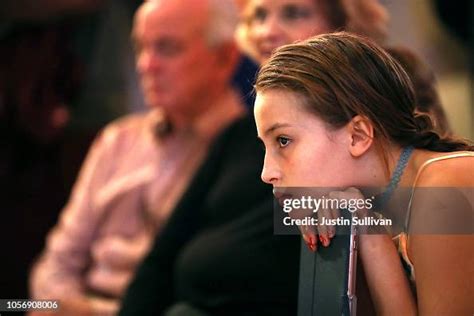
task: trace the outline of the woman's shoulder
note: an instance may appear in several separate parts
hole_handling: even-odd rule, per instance
[[[418,169],[414,184],[418,187],[446,187],[469,186],[474,186],[474,152],[464,151],[457,151],[459,152],[441,153],[437,153],[429,152],[422,155],[418,162]]]

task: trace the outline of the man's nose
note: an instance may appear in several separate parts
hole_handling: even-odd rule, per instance
[[[159,64],[159,61],[156,55],[150,50],[145,50],[137,54],[136,61],[137,69],[139,73],[146,73],[157,68]]]

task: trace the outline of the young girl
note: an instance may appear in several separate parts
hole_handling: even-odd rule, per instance
[[[399,248],[395,246],[393,236],[386,234],[361,234],[359,253],[377,314],[419,315],[471,315],[474,310],[473,254],[474,244],[472,224],[473,213],[474,159],[473,146],[459,140],[441,138],[433,131],[429,116],[415,113],[414,91],[405,71],[390,55],[370,40],[345,33],[333,33],[312,38],[302,42],[282,47],[264,64],[257,77],[255,112],[258,133],[266,148],[262,179],[276,188],[293,187],[342,187],[339,197],[364,198],[358,187],[400,187],[427,188],[449,188],[457,192],[455,207],[440,195],[412,193],[411,200],[404,205],[406,225],[398,236]],[[451,224],[449,233],[441,234],[448,213],[451,219],[457,219],[459,230]],[[328,246],[330,235],[322,235],[321,243]],[[409,270],[408,277],[404,270],[399,255]]]

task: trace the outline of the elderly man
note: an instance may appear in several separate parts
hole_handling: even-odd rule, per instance
[[[157,236],[151,250],[141,264],[122,301],[120,315],[164,315],[168,316],[239,315],[296,315],[296,305],[300,243],[299,236],[274,236],[273,231],[273,200],[270,186],[263,184],[260,179],[263,152],[256,136],[255,123],[252,116],[245,116],[236,120],[216,139],[206,158],[173,210],[166,224]],[[154,28],[164,27],[158,22],[165,7],[166,0],[148,3],[138,16],[149,22],[154,21]],[[189,6],[179,14],[191,20],[195,5],[194,1],[184,0]],[[222,0],[195,1],[209,8],[222,4]],[[172,27],[178,28],[189,24],[188,20],[184,19]],[[278,142],[275,138],[275,146],[270,150],[277,150]],[[221,15],[221,21],[229,19]],[[172,23],[172,19],[168,18],[166,23]]]
[[[119,301],[133,274],[137,264],[149,249],[153,237],[163,226],[207,153],[209,145],[221,131],[244,114],[244,109],[229,83],[238,59],[238,52],[232,40],[236,18],[231,0],[213,1],[211,7],[208,0],[150,0],[141,5],[136,15],[132,35],[136,48],[136,63],[146,101],[151,110],[144,114],[128,116],[107,126],[97,138],[84,164],[70,199],[62,212],[59,222],[49,234],[44,252],[33,268],[30,282],[32,297],[38,299],[59,299],[63,314],[114,314],[119,306]]]

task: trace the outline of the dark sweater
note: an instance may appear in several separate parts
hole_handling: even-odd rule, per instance
[[[273,236],[273,213],[271,187],[261,182],[260,175],[263,159],[263,152],[258,143],[253,117],[245,117],[232,124],[219,138],[211,149],[208,157],[197,173],[163,230],[157,237],[150,253],[139,268],[135,278],[125,295],[120,315],[179,315],[295,315],[296,311],[300,244],[298,236]]]

